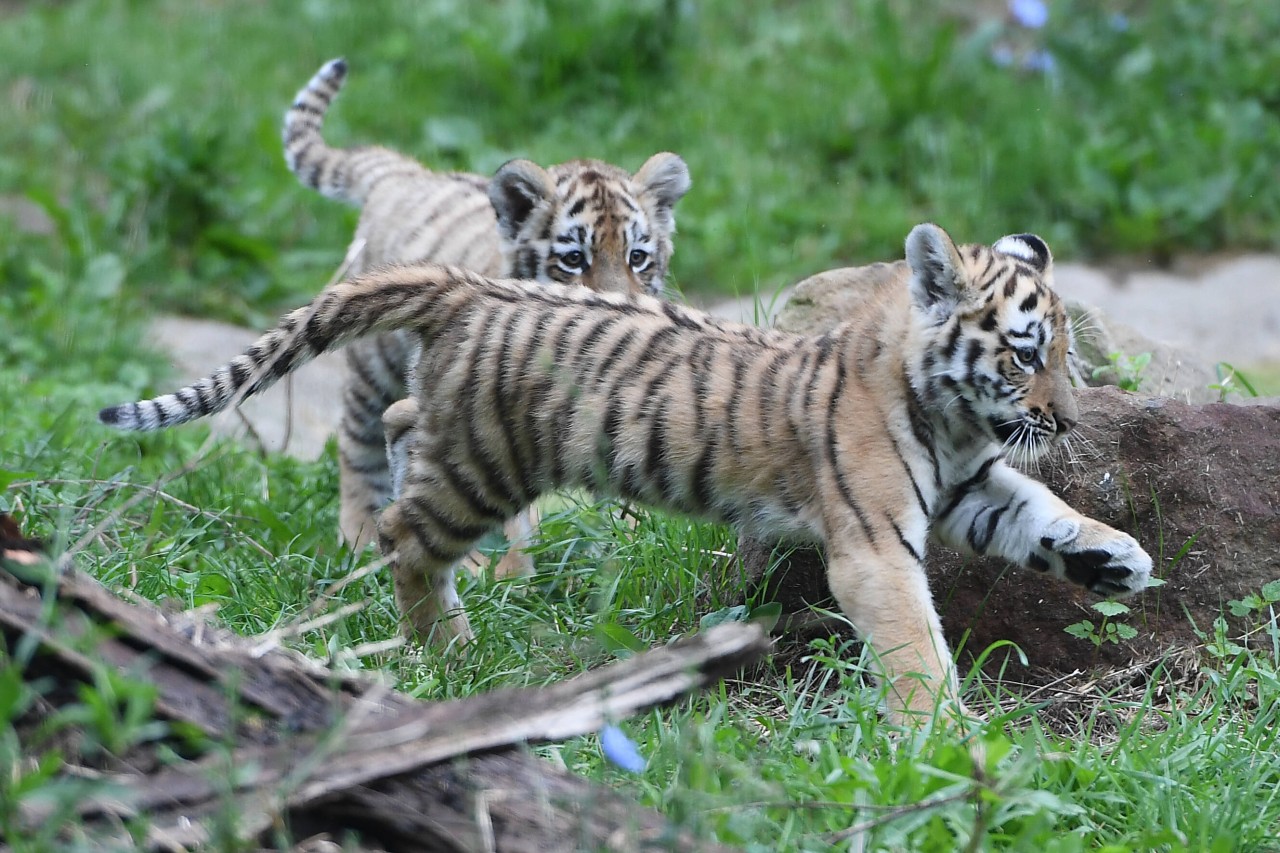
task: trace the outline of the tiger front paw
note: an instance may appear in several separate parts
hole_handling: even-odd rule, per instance
[[[1055,574],[1107,597],[1125,597],[1145,589],[1150,578],[1154,562],[1133,537],[1088,518],[1082,520],[1062,519],[1050,526],[1040,539],[1043,554],[1033,554],[1030,561],[1033,566],[1055,569]]]

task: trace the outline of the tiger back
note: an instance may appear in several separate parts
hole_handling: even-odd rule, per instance
[[[958,684],[922,563],[931,540],[967,553],[998,556],[1039,575],[1069,580],[1104,595],[1128,595],[1146,587],[1153,561],[1131,536],[1081,514],[1006,461],[1011,454],[1032,461],[1068,437],[1078,417],[1069,376],[1071,324],[1052,286],[1052,256],[1040,237],[1019,233],[987,245],[956,245],[940,227],[924,223],[908,234],[904,274],[884,277],[849,321],[824,335],[805,337],[730,323],[669,302],[485,277],[430,265],[382,271],[335,287],[286,318],[242,356],[196,384],[156,399],[107,408],[100,418],[118,427],[153,430],[222,410],[240,394],[256,393],[316,355],[368,334],[404,328],[421,343],[419,368],[434,384],[396,424],[391,457],[404,486],[379,520],[380,539],[392,565],[397,603],[405,623],[424,639],[465,642],[472,634],[455,587],[454,568],[477,540],[545,491],[574,484],[668,510],[734,523],[757,535],[818,542],[825,547],[828,584],[838,604],[868,643],[889,687],[887,701],[893,715],[931,714],[939,697],[958,699]]]
[[[285,117],[283,138],[286,164],[304,185],[362,209],[350,254],[353,276],[387,265],[428,261],[468,268],[482,274],[578,285],[597,291],[661,294],[673,249],[674,206],[691,186],[686,165],[675,153],[654,154],[633,176],[617,166],[594,160],[574,160],[545,169],[525,159],[508,162],[489,179],[476,174],[435,172],[403,154],[378,146],[335,148],[326,144],[321,133],[324,117],[347,75],[346,63],[340,59],[327,63],[299,93]],[[416,342],[400,331],[350,346],[339,436],[340,488],[340,537],[356,548],[369,543],[375,531],[374,515],[391,499],[393,485],[387,463],[383,414],[392,403],[407,396],[406,376]],[[532,510],[508,526],[508,539],[516,543],[527,537],[537,522]],[[516,546],[499,565],[500,575],[524,570],[530,562]]]

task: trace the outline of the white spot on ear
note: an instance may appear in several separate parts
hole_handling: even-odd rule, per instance
[[[1052,260],[1050,251],[1044,240],[1033,234],[1018,234],[1004,237],[997,241],[992,247],[995,251],[1022,259],[1037,269],[1043,271],[1048,267]]]

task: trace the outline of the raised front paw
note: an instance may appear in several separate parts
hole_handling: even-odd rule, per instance
[[[1152,560],[1133,537],[1094,520],[1063,519],[1050,526],[1040,540],[1044,553],[1031,555],[1030,564],[1037,568],[1053,568],[1058,575],[1108,597],[1124,597],[1145,589],[1149,580],[1153,564]]]

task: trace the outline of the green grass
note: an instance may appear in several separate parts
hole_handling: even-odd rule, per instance
[[[159,308],[263,321],[314,292],[337,263],[354,215],[298,187],[281,163],[277,121],[293,92],[326,57],[348,55],[354,75],[331,121],[334,140],[393,144],[439,166],[489,171],[511,154],[549,161],[590,153],[634,167],[656,148],[676,149],[690,161],[696,188],[682,204],[676,274],[686,289],[754,292],[841,263],[897,255],[909,225],[932,217],[968,240],[1028,229],[1046,234],[1060,254],[1275,245],[1280,187],[1263,175],[1280,157],[1275,60],[1276,4],[1135,3],[1123,31],[1086,4],[1056,3],[1046,32],[1011,35],[925,4],[448,3],[306,4],[215,3],[105,1],[31,5],[0,18],[7,120],[0,123],[0,194],[29,194],[52,216],[53,234],[0,233],[0,507],[60,549],[78,544],[77,564],[109,584],[188,606],[217,604],[217,618],[245,635],[282,630],[291,644],[344,666],[385,670],[405,689],[428,700],[553,681],[687,632],[728,601],[730,530],[644,514],[634,532],[593,503],[571,500],[546,521],[538,576],[511,581],[463,581],[478,640],[464,661],[442,662],[401,649],[366,650],[397,633],[388,578],[375,572],[339,590],[325,606],[363,605],[360,611],[319,629],[291,632],[313,602],[370,559],[335,547],[336,469],[332,452],[311,464],[207,442],[199,426],[137,440],[98,429],[93,411],[168,384],[162,358],[145,348],[145,321]],[[982,737],[994,772],[988,787],[975,784],[967,747],[954,732],[900,733],[879,719],[856,652],[833,639],[788,652],[719,690],[621,724],[650,762],[642,775],[606,763],[594,736],[540,749],[577,772],[616,786],[697,831],[750,850],[1279,850],[1280,633],[1269,607],[1260,609],[1246,648],[1215,641],[1203,659],[1154,667],[1143,688],[1092,694],[1065,708],[1027,704],[990,681],[974,687],[978,705],[993,709]],[[0,664],[0,767],[0,827],[15,850],[47,850],[70,812],[27,836],[11,830],[11,806],[26,795],[72,804],[81,788],[49,779],[63,755],[16,739],[11,722],[33,695],[15,688],[15,658]],[[95,721],[86,749],[151,737],[145,691],[107,683],[83,695],[81,717]],[[1059,69],[1051,78],[999,67],[987,58],[1000,39],[1053,50]],[[856,840],[832,840],[855,824],[866,829]],[[198,458],[193,471],[144,492]],[[128,698],[118,714],[104,696]]]

